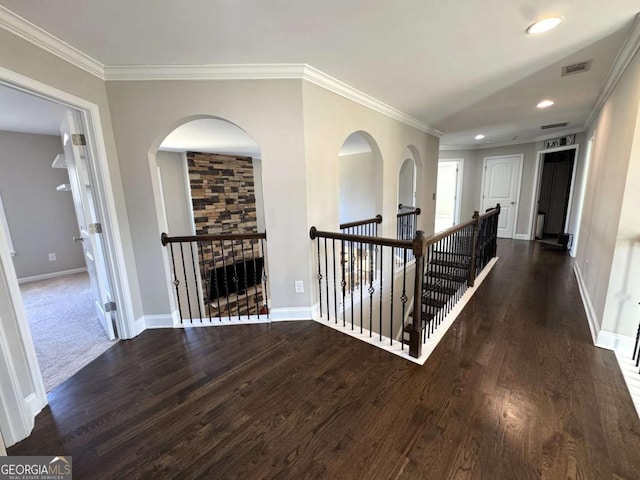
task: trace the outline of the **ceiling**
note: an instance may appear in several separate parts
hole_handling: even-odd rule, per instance
[[[0,131],[6,131],[60,136],[61,123],[67,108],[59,104],[7,87],[0,85]]]
[[[582,130],[640,7],[639,0],[470,0],[463,2],[440,0],[333,0],[317,1],[203,0],[164,0],[160,9],[156,0],[59,0],[52,2],[0,0],[2,5],[107,66],[138,65],[189,65],[299,63],[307,64],[445,133],[440,143],[455,146],[479,146],[473,138],[479,131],[488,137],[481,144],[490,144],[529,141],[539,137],[541,124],[568,122],[567,130]],[[534,20],[552,14],[564,16],[564,22],[554,30],[538,36],[526,35],[525,30]],[[560,67],[564,64],[593,59],[590,72],[560,78]],[[535,110],[535,103],[549,96],[557,103],[546,111]]]

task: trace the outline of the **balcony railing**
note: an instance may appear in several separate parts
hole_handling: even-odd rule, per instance
[[[476,277],[496,254],[497,221],[500,210],[500,205],[484,214],[475,213],[473,219],[427,238],[419,230],[412,240],[391,239],[322,231],[312,227],[309,235],[316,243],[314,250],[316,257],[320,318],[353,331],[357,330],[390,345],[400,341],[402,350],[408,345],[409,355],[418,358],[421,354],[422,346],[436,330],[467,289],[474,284]],[[369,251],[366,262],[354,262],[350,251]],[[408,263],[409,254],[415,255],[415,263]],[[365,281],[354,284],[354,274]],[[397,269],[397,257],[402,259],[401,268]]]
[[[161,236],[162,244],[167,247],[171,266],[172,283],[175,288],[175,297],[180,323],[191,323],[226,319],[232,321],[259,319],[267,319],[269,315],[267,302],[268,296],[268,286],[267,263],[265,259],[265,251],[266,233],[249,233],[218,235],[179,236],[171,237],[164,233]]]
[[[340,232],[346,234],[373,237],[378,237],[378,225],[382,223],[382,215],[378,214],[373,218],[344,223],[340,224]]]
[[[417,230],[417,218],[421,213],[421,209],[411,206],[405,206],[399,203],[397,217],[397,239],[402,240],[411,240],[415,237]],[[407,261],[412,261],[414,258],[413,252],[408,252]]]

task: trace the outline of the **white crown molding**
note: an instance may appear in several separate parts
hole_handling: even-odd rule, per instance
[[[143,65],[121,66],[105,66],[105,81],[152,81],[165,80],[169,81],[182,80],[259,80],[272,79],[276,80],[291,79],[302,79],[304,72],[305,65],[301,64],[226,64],[222,65]]]
[[[421,121],[390,106],[332,77],[309,65],[305,65],[303,79],[323,88],[353,101],[384,115],[406,124],[426,133],[428,133],[437,137],[441,137],[445,133],[426,124]]]
[[[640,12],[636,16],[630,31],[613,64],[609,73],[606,81],[585,123],[585,129],[588,129],[596,118],[602,107],[609,97],[628,66],[640,47]]]
[[[34,24],[23,18],[0,4],[0,27],[44,50],[103,80],[104,80],[104,66],[96,60]]]
[[[570,128],[557,131],[556,132],[542,135],[532,138],[519,140],[514,142],[505,142],[477,145],[450,145],[444,144],[439,147],[439,151],[459,151],[482,150],[496,148],[534,143],[563,136],[582,133],[586,131],[586,129],[582,127],[578,128]]]
[[[194,80],[259,80],[272,79],[276,80],[291,79],[298,79],[305,80],[327,90],[351,100],[386,116],[394,119],[427,133],[440,137],[443,133],[404,113],[306,64],[230,64],[226,65],[150,65],[128,66],[105,66],[105,81]]]

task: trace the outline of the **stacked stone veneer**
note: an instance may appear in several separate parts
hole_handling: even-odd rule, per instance
[[[188,167],[196,235],[251,233],[257,233],[256,204],[252,158],[193,152],[187,152]],[[202,283],[203,298],[212,316],[256,314],[263,302],[262,289],[251,286],[247,295],[231,295],[229,299],[222,299],[208,304],[208,297],[210,273],[212,269],[242,261],[243,257],[248,261],[253,258],[262,256],[260,240],[246,240],[242,241],[206,242],[200,243],[198,252]],[[244,285],[244,277],[239,282]]]

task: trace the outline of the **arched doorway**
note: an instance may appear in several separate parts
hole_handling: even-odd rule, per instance
[[[165,250],[166,268],[171,294],[175,301],[172,306],[174,324],[206,323],[215,320],[238,321],[242,318],[248,319],[268,313],[264,245],[262,239],[254,236],[265,231],[261,174],[262,164],[260,147],[244,130],[228,120],[214,117],[187,119],[162,140],[155,156],[159,187],[161,212],[160,228],[169,238],[188,237],[192,241],[169,242]]]

